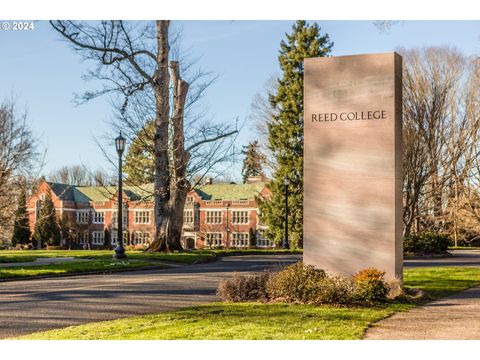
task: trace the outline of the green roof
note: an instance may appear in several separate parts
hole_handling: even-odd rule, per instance
[[[230,200],[234,201],[241,200],[254,200],[257,195],[266,187],[264,182],[249,184],[221,184],[201,185],[193,190],[200,196],[202,200]],[[97,187],[77,186],[48,182],[56,196],[62,200],[80,202],[101,202],[111,200],[115,195],[117,190],[116,186]],[[153,201],[153,183],[140,186],[124,186],[123,191],[132,201]]]
[[[115,195],[117,191],[117,186],[100,186],[96,187],[84,186],[75,186],[64,184],[48,182],[56,196],[65,201],[86,202],[102,202],[111,200]],[[142,200],[151,201],[153,198],[153,183],[140,186],[124,186],[123,191],[131,200],[137,201]]]
[[[204,200],[254,200],[257,195],[264,189],[266,183],[260,182],[259,183],[247,184],[220,184],[202,185],[195,189],[196,193]]]

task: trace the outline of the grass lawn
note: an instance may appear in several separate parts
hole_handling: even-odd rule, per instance
[[[368,326],[396,312],[410,309],[417,304],[392,303],[373,307],[350,307],[346,308],[325,306],[247,303],[240,304],[222,303],[213,303],[174,311],[82,325],[28,335],[22,339],[279,339],[361,339]],[[448,295],[475,285],[480,285],[480,269],[470,268],[437,268],[405,269],[405,286],[421,288],[434,298]]]
[[[0,263],[15,262],[24,262],[34,261],[39,258],[72,257],[86,259],[111,260],[113,255],[113,250],[2,250],[0,253]],[[193,263],[199,261],[205,261],[214,256],[212,252],[192,252],[170,253],[152,253],[140,251],[127,251],[127,258],[133,260],[152,261],[168,261],[184,263]]]
[[[169,267],[155,262],[139,260],[118,261],[99,259],[76,262],[68,262],[44,265],[32,266],[20,266],[0,268],[0,279],[5,279],[20,278],[40,276],[58,276],[76,273],[93,272],[108,272],[117,271],[120,269],[126,269],[150,266]]]
[[[174,253],[156,253],[144,252],[139,250],[127,251],[128,259],[137,260],[170,261],[190,264],[196,262],[206,261],[216,256],[253,255],[282,254],[302,254],[303,250],[285,250],[281,249],[275,250],[251,249],[233,249],[211,250],[199,250]],[[110,260],[113,254],[113,250],[0,250],[0,263],[27,262],[32,262],[39,258],[66,257],[70,257],[86,259],[99,259]]]
[[[442,267],[433,267],[431,268],[424,268],[404,269],[404,279],[406,287],[417,288],[424,290],[433,298],[445,297],[473,286],[480,285],[480,268]]]
[[[318,307],[310,305],[267,304],[250,303],[234,304],[214,303],[206,305],[187,308],[175,311],[83,325],[64,329],[32,334],[21,339],[83,339],[87,340],[166,339],[189,339],[193,340],[212,339],[232,340],[237,339],[251,340],[258,339],[268,340],[307,339],[360,339],[366,326],[399,310],[406,309],[410,306],[399,304],[375,308],[342,308],[327,306]]]

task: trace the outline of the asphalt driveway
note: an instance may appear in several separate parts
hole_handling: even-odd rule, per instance
[[[236,273],[258,272],[268,268],[275,269],[301,260],[303,255],[253,255],[221,258],[215,262],[205,264],[191,265],[168,269],[117,273],[106,275],[89,275],[70,277],[6,282],[0,284],[0,338],[12,337],[33,332],[97,321],[168,310],[220,300],[215,296],[216,288],[221,280],[231,277]]]
[[[404,261],[404,267],[434,267],[438,266],[445,267],[480,267],[480,250],[456,250],[450,251],[453,256],[444,258],[420,259],[409,259]]]

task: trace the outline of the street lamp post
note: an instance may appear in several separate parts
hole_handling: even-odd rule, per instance
[[[230,247],[231,244],[229,242],[229,234],[230,230],[229,225],[229,217],[228,212],[230,204],[227,203],[226,208],[226,234],[225,247]]]
[[[113,256],[114,259],[124,259],[128,256],[125,254],[125,250],[123,246],[123,223],[122,225],[123,218],[122,209],[123,211],[122,188],[122,155],[125,149],[126,140],[120,132],[119,136],[115,140],[115,144],[117,152],[119,157],[118,168],[118,194],[117,199],[118,203],[117,220],[117,247],[115,248],[115,252]]]
[[[290,183],[290,181],[287,175],[286,175],[284,179],[285,199],[285,233],[284,240],[282,246],[285,250],[290,248],[288,236],[288,186]]]

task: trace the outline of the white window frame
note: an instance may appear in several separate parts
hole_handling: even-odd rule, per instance
[[[105,216],[105,212],[103,211],[98,211],[94,210],[93,212],[92,221],[93,224],[104,224]]]
[[[111,245],[117,245],[117,240],[118,234],[116,230],[111,232]],[[123,231],[123,244],[124,246],[127,242],[128,238],[128,231]]]
[[[249,211],[247,210],[232,210],[232,224],[249,224]]]
[[[87,239],[88,233],[86,232],[82,232],[79,236],[78,243],[81,245],[87,244]]]
[[[104,231],[93,231],[92,234],[92,239],[91,244],[94,245],[104,245],[105,241],[104,236]]]
[[[151,233],[149,232],[135,231],[133,234],[132,241],[132,245],[147,245],[151,243],[151,238],[152,240]]]
[[[113,210],[111,219],[112,226],[116,227],[118,226],[118,222],[117,218],[118,212],[117,210]],[[123,220],[122,221],[122,225],[124,226],[128,225],[128,210],[123,210],[122,212],[122,216]]]
[[[234,247],[248,247],[250,244],[249,233],[247,232],[234,232],[232,233],[231,242],[231,246]]]
[[[256,241],[256,247],[275,247],[275,242],[271,239],[269,239],[265,237],[263,232],[262,231],[257,234],[259,234]]]
[[[206,224],[210,224],[219,225],[223,223],[223,212],[218,210],[206,210],[205,217],[205,222]]]
[[[205,235],[205,241],[207,246],[213,247],[218,246],[222,246],[223,244],[223,233],[219,232],[207,232]]]
[[[88,224],[90,215],[90,211],[88,210],[80,210],[76,212],[76,220],[77,224]]]
[[[135,210],[134,213],[134,223],[137,224],[150,224],[151,220],[150,211],[146,210]]]
[[[193,225],[194,223],[194,210],[192,209],[186,209],[188,210],[184,210],[184,224]]]

